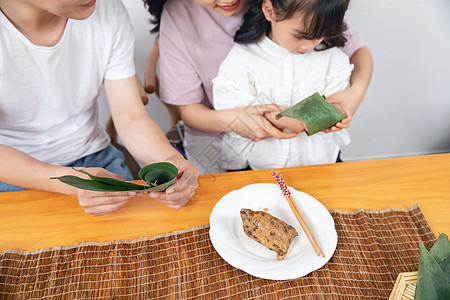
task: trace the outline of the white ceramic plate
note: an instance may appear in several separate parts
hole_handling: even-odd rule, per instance
[[[266,183],[259,183],[246,186],[238,190],[234,190],[221,198],[212,211],[210,218],[210,229],[209,233],[212,244],[221,257],[231,265],[246,272],[251,275],[265,279],[282,280],[298,278],[322,267],[332,257],[337,245],[337,236],[333,218],[325,207],[313,197],[307,194],[288,187],[309,226],[326,257],[317,256],[308,240],[285,198],[276,184]],[[240,213],[241,208],[265,211],[293,226],[299,234],[292,243],[284,261],[277,261],[275,252],[270,250],[248,237],[243,231]]]

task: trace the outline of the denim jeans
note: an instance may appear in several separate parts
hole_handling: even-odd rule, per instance
[[[116,148],[111,144],[104,149],[79,159],[67,165],[67,167],[101,167],[111,172],[119,175],[123,177],[127,180],[133,180],[132,174],[128,168],[124,163],[124,155]],[[26,190],[26,189],[19,187],[2,183],[0,181],[0,192],[6,192],[13,191]]]

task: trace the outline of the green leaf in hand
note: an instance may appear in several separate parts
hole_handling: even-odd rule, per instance
[[[146,190],[153,191],[162,191],[166,189],[171,185],[172,185],[177,177],[178,173],[178,169],[173,164],[166,162],[162,162],[153,164],[146,166],[141,169],[139,173],[139,177],[152,187]]]
[[[299,102],[293,106],[277,114],[276,119],[278,119],[283,116],[290,117],[300,120],[306,125],[306,132],[308,136],[312,135],[318,132],[334,125],[338,122],[346,118],[346,116],[324,99],[326,98],[316,93]]]
[[[86,179],[71,175],[67,175],[59,177],[53,177],[50,179],[57,179],[64,183],[78,188],[87,190],[108,192],[129,191],[163,191],[168,187],[173,184],[178,174],[178,169],[173,164],[166,162],[160,162],[162,163],[157,163],[146,166],[140,170],[139,175],[141,179],[145,181],[148,185],[140,185],[129,182],[122,181],[107,177],[103,177],[95,176],[83,170],[73,169],[79,172],[88,175],[91,179]]]
[[[110,178],[93,176],[95,179],[90,180],[71,175],[66,175],[59,177],[51,177],[51,179],[57,179],[64,183],[81,189],[88,190],[105,192],[107,191],[111,192],[126,191],[142,191],[146,190],[147,186],[139,185],[133,183],[122,181],[117,180]],[[82,170],[73,169],[79,172]],[[82,173],[87,173],[86,171]]]

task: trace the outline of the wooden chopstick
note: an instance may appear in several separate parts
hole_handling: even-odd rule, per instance
[[[315,251],[318,256],[319,256],[319,252],[318,254],[317,249],[324,258],[325,256],[315,237],[312,233],[312,232],[296,204],[295,200],[291,197],[287,196],[285,196],[289,203],[300,224],[305,232]],[[313,242],[311,242],[311,238],[312,238]],[[309,236],[311,237],[310,239]]]
[[[284,182],[284,181],[279,173],[272,171],[272,174],[277,184],[280,188],[291,209],[293,212],[306,235],[311,245],[318,256],[322,255],[322,257],[326,257],[318,243],[304,218],[300,210]]]

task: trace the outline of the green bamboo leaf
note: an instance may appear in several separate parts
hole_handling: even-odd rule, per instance
[[[435,259],[445,274],[447,283],[450,285],[450,243],[447,235],[443,233],[441,233],[438,239],[431,249],[430,248],[430,253]]]
[[[122,181],[107,177],[101,177],[92,175],[86,171],[73,168],[74,170],[87,175],[94,181],[102,183],[113,186],[121,187],[129,189],[143,190],[144,189],[148,188],[150,187],[136,184],[129,182]]]
[[[81,189],[88,190],[106,192],[132,191],[144,191],[146,187],[137,185],[139,188],[127,186],[115,185],[108,184],[97,181],[86,179],[71,175],[64,175],[66,176],[55,177],[51,177],[51,179],[55,179],[59,180],[64,183]]]
[[[414,300],[421,300],[425,299],[430,300],[446,300],[450,294],[450,285],[447,280],[449,274],[444,272],[439,262],[444,262],[444,267],[450,258],[450,252],[447,252],[450,248],[447,236],[441,234],[438,240],[430,251],[421,241],[419,241],[420,251],[420,257],[418,275]],[[433,256],[437,254],[437,257]]]
[[[176,179],[178,175],[178,171],[177,167],[170,163],[166,162],[159,162],[161,163],[156,163],[146,166],[141,169],[139,173],[139,177],[152,187],[151,187],[146,190],[151,191],[162,191],[166,190],[169,186],[173,184]]]
[[[325,100],[325,97],[316,93],[299,102],[293,106],[277,114],[276,119],[278,119],[283,116],[295,118],[305,123],[307,136],[309,136],[332,126],[338,122],[346,118],[346,116],[335,108],[335,107]]]

